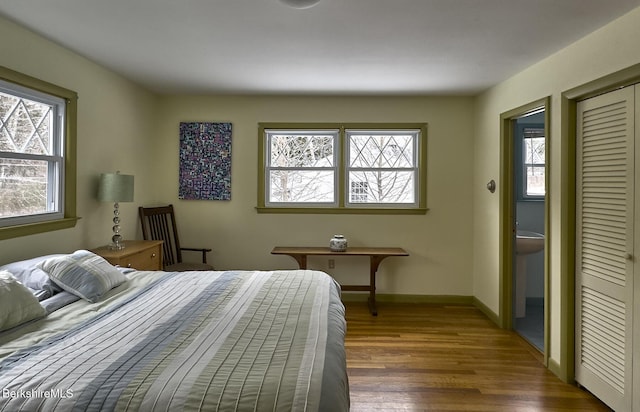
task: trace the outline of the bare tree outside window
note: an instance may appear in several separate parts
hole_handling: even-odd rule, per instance
[[[524,188],[525,196],[545,196],[545,142],[544,129],[533,129],[529,128],[524,130],[524,143],[523,147],[524,153]]]
[[[0,92],[0,191],[2,198],[0,205],[0,218],[25,216],[50,212],[56,205],[51,185],[57,184],[51,176],[57,173],[61,157],[56,148],[54,135],[55,105],[36,101],[17,95]]]
[[[270,136],[270,202],[276,202],[325,203],[334,201],[335,164],[334,157],[335,133],[330,134],[322,133],[313,134],[293,133],[277,133]]]
[[[77,223],[76,205],[76,166],[77,118],[78,108],[76,92],[28,75],[0,66],[0,239],[8,239],[71,228]]]
[[[357,188],[356,182],[367,187],[367,197],[350,195],[353,203],[415,203],[414,181],[416,170],[416,164],[414,146],[416,136],[412,134],[391,134],[380,132],[373,134],[365,134],[347,131],[350,158],[348,178],[352,188]]]
[[[261,162],[264,172],[260,181],[258,211],[288,212],[297,207],[300,213],[319,212],[323,209],[332,209],[332,213],[352,213],[346,212],[368,209],[367,213],[391,213],[395,210],[403,210],[399,213],[422,213],[426,211],[426,124],[376,124],[345,124],[327,123],[295,128],[285,123],[260,124],[260,141]]]

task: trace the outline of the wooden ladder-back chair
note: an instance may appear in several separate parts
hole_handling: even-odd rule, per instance
[[[189,248],[180,246],[173,206],[171,204],[167,206],[153,207],[139,207],[139,214],[141,222],[143,238],[146,240],[163,240],[163,255],[164,271],[170,271],[207,270],[214,270],[213,266],[207,264],[207,253],[212,249],[202,248]],[[202,263],[183,262],[182,257],[182,251],[196,251],[202,253]]]

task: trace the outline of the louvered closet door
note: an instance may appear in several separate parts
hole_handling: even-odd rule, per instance
[[[576,294],[576,380],[616,411],[631,411],[632,391],[632,362],[633,264],[632,254],[633,250],[634,172],[634,87],[632,86],[586,100],[578,104],[577,147],[577,227]]]

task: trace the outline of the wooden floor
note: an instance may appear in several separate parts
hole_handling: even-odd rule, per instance
[[[569,384],[565,384],[543,366],[536,357],[537,352],[513,332],[499,329],[477,309],[471,306],[383,303],[378,304],[379,314],[376,318],[369,314],[366,304],[361,302],[346,302],[347,330],[346,347],[352,411],[571,411],[609,411],[607,407],[587,392]]]

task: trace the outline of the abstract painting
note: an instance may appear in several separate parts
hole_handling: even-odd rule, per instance
[[[232,123],[197,122],[180,122],[180,153],[179,199],[192,200],[231,200],[231,153]]]

